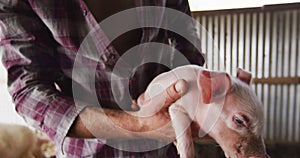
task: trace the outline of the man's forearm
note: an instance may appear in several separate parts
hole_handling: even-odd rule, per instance
[[[68,136],[78,137],[85,138],[97,138],[104,139],[123,138],[127,139],[144,138],[164,140],[172,140],[175,138],[175,134],[170,122],[170,119],[168,111],[168,107],[175,101],[180,98],[187,88],[186,82],[183,80],[181,80],[176,82],[170,86],[160,95],[156,96],[149,101],[143,100],[144,97],[141,96],[141,105],[143,105],[139,111],[126,112],[121,110],[105,109],[103,108],[87,107],[82,111],[73,124],[69,131]],[[147,112],[147,107],[161,107],[161,109],[151,116],[147,115],[139,115],[144,113],[145,109]]]
[[[68,136],[74,137],[85,138],[99,138],[103,139],[118,138],[127,138],[132,139],[140,137],[138,133],[144,129],[145,124],[136,117],[130,114],[130,112],[126,112],[119,110],[108,109],[104,109],[92,107],[86,107],[80,114],[76,119],[68,133]]]

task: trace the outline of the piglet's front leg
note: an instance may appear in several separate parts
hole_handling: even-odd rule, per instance
[[[186,111],[182,106],[177,104],[172,104],[169,109],[169,113],[171,118],[172,124],[175,131],[176,136],[177,144],[176,146],[181,158],[194,158],[194,148],[192,136],[192,132],[190,126],[191,121]]]

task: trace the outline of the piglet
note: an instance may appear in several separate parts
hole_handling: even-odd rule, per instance
[[[150,99],[156,95],[160,94],[166,88],[179,79],[184,79],[188,84],[188,89],[182,98],[178,100],[169,107],[169,112],[171,119],[172,125],[175,131],[177,148],[181,158],[194,158],[194,147],[190,125],[192,121],[196,123],[200,126],[199,138],[208,135],[216,141],[221,147],[227,158],[265,158],[269,157],[266,153],[264,142],[262,136],[262,131],[264,122],[263,109],[262,104],[249,85],[251,81],[251,74],[239,68],[236,78],[224,72],[219,72],[211,71],[195,65],[188,65],[182,66],[161,74],[152,81],[147,88],[144,95],[145,99]],[[151,108],[147,108],[147,112],[151,114]]]
[[[6,124],[0,123],[0,156],[4,158],[45,158],[44,154],[42,153],[41,146],[46,140],[38,138],[37,136],[32,130],[25,126],[14,124]]]

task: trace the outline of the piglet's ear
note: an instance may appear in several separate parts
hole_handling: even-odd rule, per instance
[[[201,70],[198,77],[198,86],[201,91],[201,97],[204,104],[206,104],[224,101],[225,97],[231,86],[231,79],[227,73],[221,72],[214,72],[205,70]]]
[[[251,83],[252,77],[251,73],[240,68],[238,68],[237,73],[237,78],[244,82],[245,83],[249,85]]]

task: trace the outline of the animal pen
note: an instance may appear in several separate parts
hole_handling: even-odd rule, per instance
[[[232,74],[236,74],[238,66],[253,73],[253,87],[263,103],[265,116],[264,137],[269,148],[269,152],[275,152],[270,157],[300,157],[297,151],[284,151],[292,154],[283,156],[276,152],[279,148],[284,149],[288,148],[290,150],[299,148],[300,136],[300,39],[300,3],[289,3],[291,4],[269,5],[257,8],[232,9],[226,10],[205,11],[193,12],[193,16],[198,23],[197,26],[200,36],[202,49],[206,56],[206,67],[215,70],[224,70]]]

